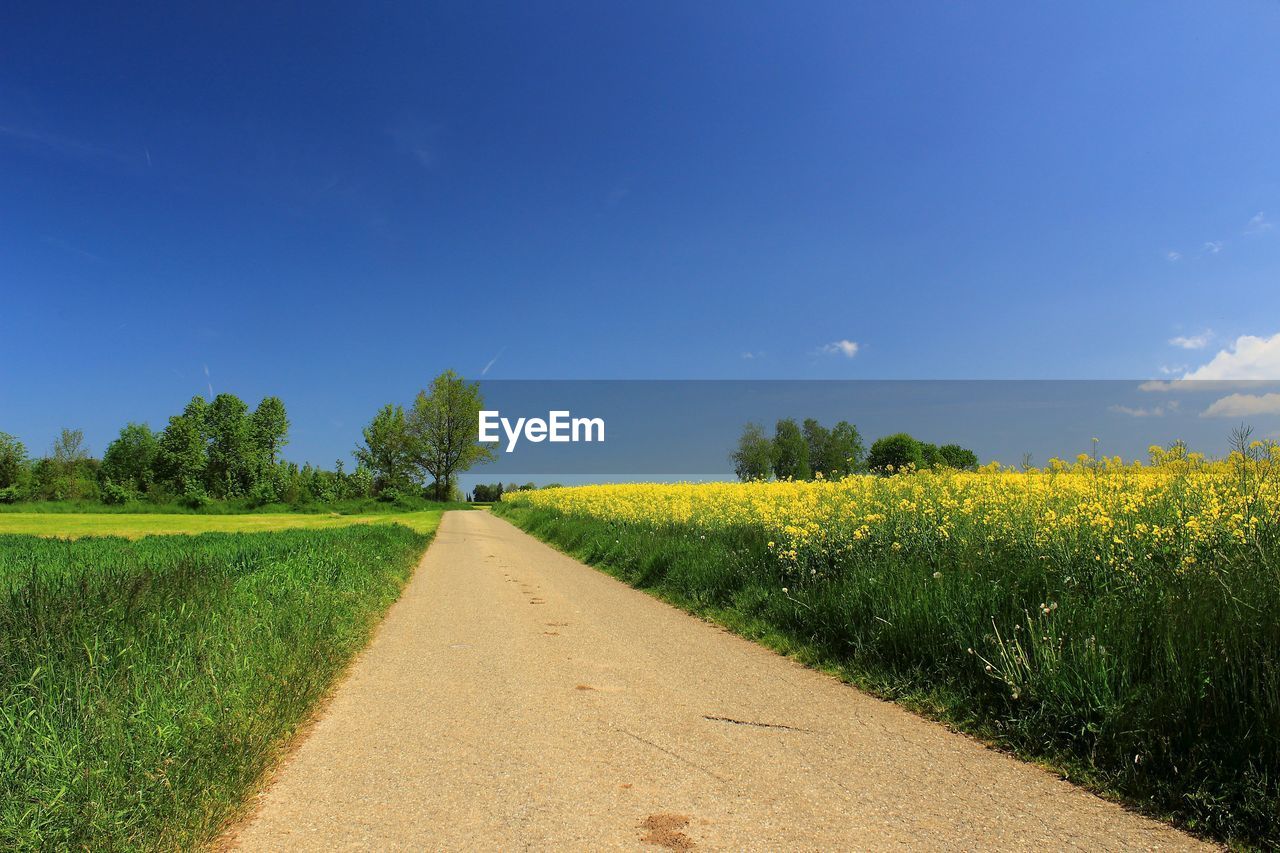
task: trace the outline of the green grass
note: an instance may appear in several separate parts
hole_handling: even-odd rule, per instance
[[[21,534],[45,537],[74,538],[93,536],[115,536],[132,539],[153,535],[253,532],[264,532],[291,529],[330,529],[355,525],[396,523],[427,534],[434,530],[443,510],[433,509],[420,511],[354,515],[295,513],[257,513],[233,515],[93,513],[16,513],[0,514],[0,534]]]
[[[399,595],[441,515],[437,510],[404,523],[365,524],[259,533],[207,533],[197,536],[149,536],[134,542],[117,538],[55,539],[0,534],[0,849],[182,850],[208,843],[242,807],[244,799],[367,637],[383,611]],[[131,534],[140,529],[132,518],[101,516]]]
[[[637,587],[895,701],[1060,770],[1065,776],[1198,832],[1241,845],[1280,847],[1280,583],[1274,550],[1221,563],[1218,572],[1169,573],[1119,595],[1081,566],[1066,575],[997,542],[949,555],[937,578],[934,567],[890,560],[858,562],[856,570],[836,557],[801,588],[784,571],[761,531],[748,527],[701,531],[676,525],[607,522],[502,502],[493,511],[541,538]],[[1015,694],[999,673],[1017,666],[1026,678]],[[1058,605],[1047,614],[1039,608],[1046,601]]]

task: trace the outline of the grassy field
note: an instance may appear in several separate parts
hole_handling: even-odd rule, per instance
[[[288,529],[330,529],[354,525],[397,523],[424,534],[434,530],[441,514],[440,508],[410,512],[374,513],[356,515],[298,513],[262,513],[235,515],[164,514],[156,513],[55,513],[17,512],[0,514],[0,534],[22,534],[45,537],[76,538],[95,536],[115,536],[131,539],[154,535],[280,531]]]
[[[208,842],[237,811],[261,775],[359,648],[386,607],[397,597],[440,519],[439,510],[382,518],[143,516],[5,516],[0,522],[27,521],[46,537],[108,532],[138,537],[150,533],[274,528],[274,532],[206,532],[196,536],[60,539],[0,534],[0,849],[183,850]]]
[[[856,477],[842,482],[600,486],[507,495],[495,511],[555,545],[672,601],[816,664],[831,668],[863,686],[1063,769],[1071,777],[1218,838],[1266,847],[1280,845],[1280,474],[1275,458],[1258,453],[1225,464],[1177,458],[1142,467],[1089,462],[1037,472],[918,473],[889,478]]]

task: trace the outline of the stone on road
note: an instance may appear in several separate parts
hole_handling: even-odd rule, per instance
[[[1057,778],[690,616],[563,555],[485,511],[449,512],[415,574],[303,742],[279,770],[254,813],[225,843],[244,850],[627,849],[1185,849],[1202,845],[1185,834],[1122,809]]]

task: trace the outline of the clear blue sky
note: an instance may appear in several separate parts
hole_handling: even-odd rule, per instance
[[[1280,203],[1280,5],[1270,2],[1182,3],[837,3],[279,4],[136,4],[33,4],[7,9],[0,32],[0,427],[43,452],[60,426],[82,426],[97,453],[127,419],[160,425],[194,393],[279,394],[295,422],[287,457],[327,463],[348,451],[377,405],[410,396],[443,367],[490,378],[1103,378],[1183,375],[1254,335],[1272,365],[1280,347]]]

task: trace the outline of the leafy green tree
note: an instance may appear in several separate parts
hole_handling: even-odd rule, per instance
[[[835,479],[847,476],[862,469],[864,452],[864,445],[860,434],[855,426],[843,420],[838,422],[832,430],[826,448],[825,468],[821,469],[828,476]]]
[[[898,433],[877,439],[872,445],[868,457],[868,467],[876,473],[887,474],[899,473],[910,466],[918,469],[923,467],[924,461],[921,445],[916,439],[905,433]]]
[[[159,445],[158,437],[146,424],[130,423],[120,430],[118,437],[108,445],[103,457],[101,472],[105,481],[133,492],[144,492],[152,483],[155,477]]]
[[[24,483],[28,461],[26,448],[22,442],[15,437],[6,433],[0,432],[0,488],[16,488]]]
[[[287,443],[287,434],[290,425],[284,405],[278,397],[270,396],[262,399],[251,416],[251,427],[254,449],[259,459],[260,466],[265,470],[275,466],[280,449]]]
[[[362,498],[371,497],[374,493],[374,477],[372,472],[366,465],[358,464],[356,469],[348,477],[348,489],[351,497]]]
[[[775,477],[780,480],[792,479],[797,480],[805,480],[811,476],[809,456],[809,448],[801,429],[794,419],[782,419],[777,422],[774,435],[772,461]]]
[[[492,485],[477,483],[474,488],[471,499],[478,502],[494,502],[500,499],[500,486],[496,487]]]
[[[36,466],[37,491],[42,498],[58,500],[67,499],[74,500],[97,497],[96,474],[97,460],[92,460],[82,430],[63,428],[53,446],[49,457]]]
[[[420,392],[405,421],[412,461],[432,478],[432,492],[435,500],[446,500],[453,492],[457,473],[495,459],[492,448],[479,442],[479,413],[484,407],[478,383],[468,383],[452,370],[447,370],[435,378],[428,389]]]
[[[188,403],[182,414],[171,417],[159,438],[156,461],[157,478],[178,494],[189,499],[194,499],[205,494],[205,481],[208,464],[208,405],[202,397],[196,396]]]
[[[380,494],[389,489],[403,491],[415,485],[418,475],[412,459],[405,412],[402,406],[387,403],[363,430],[363,444],[355,449],[354,454],[359,464],[372,474],[372,486],[374,493]]]
[[[811,475],[820,472],[826,477],[831,477],[831,464],[830,453],[831,431],[821,425],[816,419],[808,418],[802,423],[802,433],[807,444],[809,465],[811,470]]]
[[[773,444],[764,432],[764,428],[759,423],[746,423],[739,439],[737,449],[730,455],[737,477],[742,481],[762,480],[769,478],[773,464]]]
[[[931,469],[940,467],[943,462],[938,446],[934,444],[926,442],[919,442],[920,446],[922,463],[920,467]]]
[[[977,470],[980,461],[974,452],[955,444],[945,444],[938,449],[943,464],[954,469],[972,471]]]
[[[253,427],[246,403],[234,394],[224,393],[217,395],[208,408],[206,420],[209,438],[208,462],[205,483],[210,495],[225,497],[248,494],[255,485],[259,468],[254,439]]]
[[[84,438],[83,430],[63,428],[52,449],[51,457],[56,466],[66,469],[70,469],[82,463],[90,458],[89,450]]]

